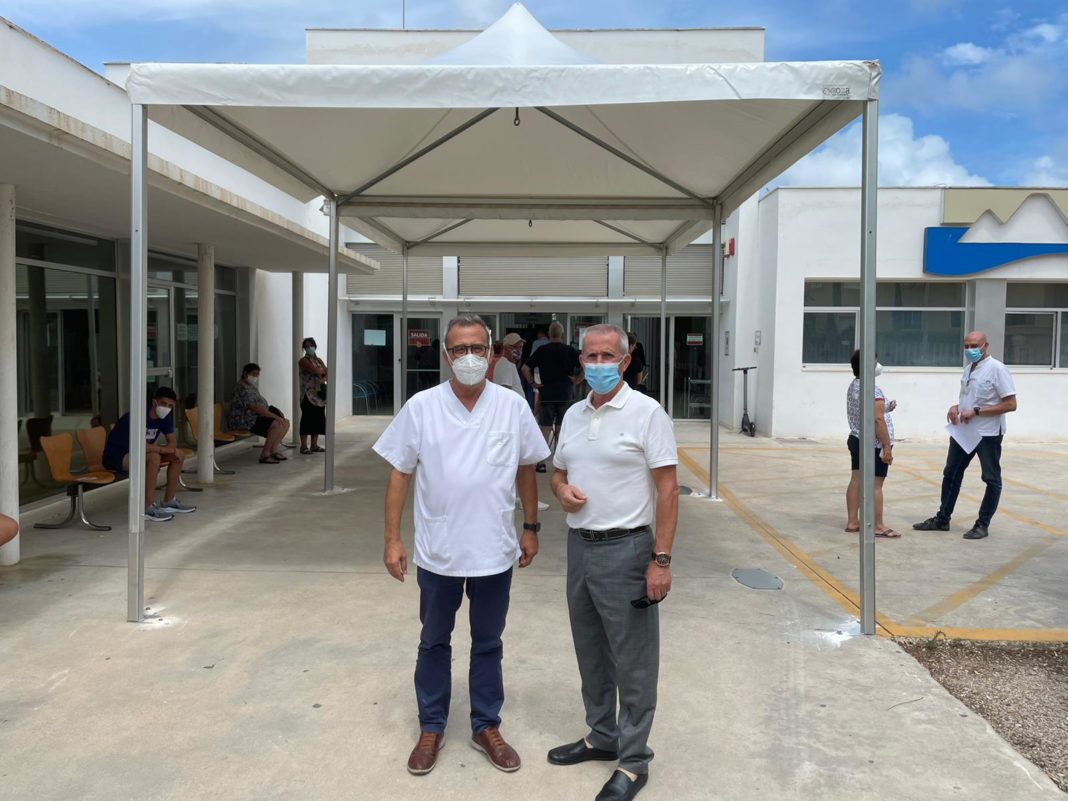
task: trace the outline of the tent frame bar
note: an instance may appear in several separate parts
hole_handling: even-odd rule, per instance
[[[413,245],[424,244],[435,240],[448,233],[472,222],[472,219],[464,219],[442,228],[430,235],[420,240],[415,241],[408,244]]]
[[[559,114],[546,107],[538,106],[537,110],[575,133],[660,182],[710,208],[713,206],[713,202],[662,174],[658,171],[611,145]]]
[[[643,245],[651,246],[655,246],[653,243],[625,230],[625,229],[610,224],[602,220],[593,220],[593,222]]]
[[[272,147],[210,107],[187,105],[182,107],[231,138],[244,145],[303,184],[327,197],[333,197],[335,193],[300,167],[276,151]]]
[[[342,216],[359,218],[448,219],[465,218],[507,220],[578,220],[607,219],[614,220],[683,221],[712,220],[713,210],[704,204],[680,198],[639,197],[609,200],[601,198],[562,197],[542,198],[483,197],[417,198],[397,196],[363,196],[347,203],[341,210]]]
[[[339,201],[339,205],[343,206],[372,187],[440,147],[467,130],[497,112],[500,108],[490,108],[483,111],[414,153],[398,162],[359,187],[344,195]]]
[[[130,268],[129,417],[129,465],[128,498],[127,621],[137,623],[144,621],[144,508],[146,471],[146,394],[147,283],[148,243],[147,226],[148,114],[145,105],[133,104],[131,108],[131,213]]]

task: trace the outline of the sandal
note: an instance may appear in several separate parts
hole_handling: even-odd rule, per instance
[[[888,528],[881,532],[876,532],[874,536],[881,538],[900,538],[901,534],[892,529]]]
[[[312,452],[311,448],[305,447],[301,447],[299,451],[299,453],[304,455],[311,454]]]
[[[319,446],[316,446],[310,450],[313,452],[316,453],[322,453],[327,452],[325,448]]]
[[[859,533],[861,528],[857,527],[847,527],[843,529],[845,533]]]
[[[269,457],[259,457],[259,463],[264,464],[280,464],[279,460],[275,459],[273,456]]]
[[[282,454],[278,452],[272,454],[273,458],[279,461],[286,461],[287,457]]]

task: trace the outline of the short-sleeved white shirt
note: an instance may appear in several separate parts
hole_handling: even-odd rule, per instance
[[[442,576],[480,576],[497,574],[509,569],[520,554],[515,524],[515,483],[517,467],[542,461],[550,454],[526,400],[500,386],[487,381],[473,411],[468,412],[454,392],[449,381],[416,394],[404,406],[372,448],[401,472],[417,474],[414,504],[415,538],[414,564]]]
[[[964,368],[959,397],[959,409],[962,411],[976,407],[988,407],[998,404],[1006,397],[1016,394],[1016,388],[1008,368],[1001,362],[989,356],[977,363]],[[1006,433],[1005,414],[994,416],[983,414],[968,421],[968,426],[977,426],[983,436],[995,436]]]
[[[564,416],[554,459],[555,467],[567,471],[569,483],[585,494],[588,500],[578,512],[568,514],[567,522],[570,527],[602,531],[615,528],[634,528],[653,524],[655,513],[655,486],[650,469],[678,464],[676,442],[670,418],[656,401],[624,385],[612,399],[595,410],[592,403],[592,393],[582,402],[574,404]]]
[[[497,361],[494,367],[493,382],[499,385],[512,390],[525,399],[525,395],[519,374],[515,364],[503,357]]]

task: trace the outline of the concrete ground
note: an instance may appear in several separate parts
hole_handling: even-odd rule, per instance
[[[201,511],[146,530],[148,623],[127,624],[125,618],[125,501],[99,492],[90,498],[91,515],[118,528],[108,533],[31,530],[47,512],[24,518],[23,563],[0,573],[0,797],[15,799],[436,799],[592,799],[612,770],[605,762],[559,769],[545,763],[545,751],[585,733],[564,597],[564,520],[557,503],[543,515],[542,551],[533,565],[515,575],[505,652],[504,733],[525,759],[518,774],[500,774],[467,745],[466,633],[457,627],[452,724],[438,767],[428,777],[409,777],[403,766],[417,732],[411,676],[418,636],[417,587],[390,580],[381,564],[382,501],[387,469],[368,447],[386,421],[363,418],[339,425],[337,480],[352,492],[322,497],[320,457],[293,456],[281,466],[260,466],[246,444],[229,449],[222,461],[240,472],[189,499]],[[643,799],[1014,799],[1063,799],[1053,784],[886,637],[856,637],[849,597],[856,572],[856,545],[841,530],[844,444],[751,440],[724,433],[722,502],[683,498],[671,597],[661,606],[663,643],[660,700],[652,743],[657,754]],[[878,543],[880,604],[886,627],[1050,630],[1065,627],[1064,566],[1063,496],[1041,495],[1042,486],[1065,486],[1066,450],[1010,444],[1005,449],[1006,477],[1044,476],[1024,487],[1010,483],[990,540],[968,544],[955,532]],[[888,522],[900,530],[934,510],[939,447],[905,444],[888,485]],[[680,424],[684,482],[700,485],[708,426]],[[783,591],[751,591],[730,578],[734,567],[762,567],[784,578]],[[969,522],[963,497],[958,522]]]

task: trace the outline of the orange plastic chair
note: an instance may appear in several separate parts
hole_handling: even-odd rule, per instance
[[[93,473],[110,472],[103,465],[102,459],[107,437],[107,432],[101,425],[89,429],[77,430],[76,436],[88,470]]]
[[[214,405],[214,429],[216,433],[216,439],[223,429],[222,424],[222,413],[223,411],[221,402]],[[244,429],[231,429],[228,434],[231,438],[231,441],[236,438],[244,438],[252,436],[252,432]]]
[[[193,442],[197,442],[198,415],[199,409],[186,407],[184,411],[190,428],[190,437]],[[219,430],[219,417],[217,412],[213,437],[215,442],[229,443],[235,441],[236,437]],[[216,472],[227,475],[234,475],[236,471],[221,468],[213,457],[213,466]],[[185,485],[183,480],[182,484]]]
[[[84,506],[84,490],[86,486],[99,486],[112,483],[115,479],[115,475],[108,471],[92,471],[73,475],[70,470],[73,450],[73,438],[68,432],[52,436],[42,436],[40,440],[41,447],[46,457],[53,480],[67,485],[66,489],[71,501],[69,514],[62,522],[54,524],[36,523],[34,528],[51,529],[64,528],[78,515],[82,523],[89,529],[99,531],[109,531],[112,527],[94,524],[87,519]]]

